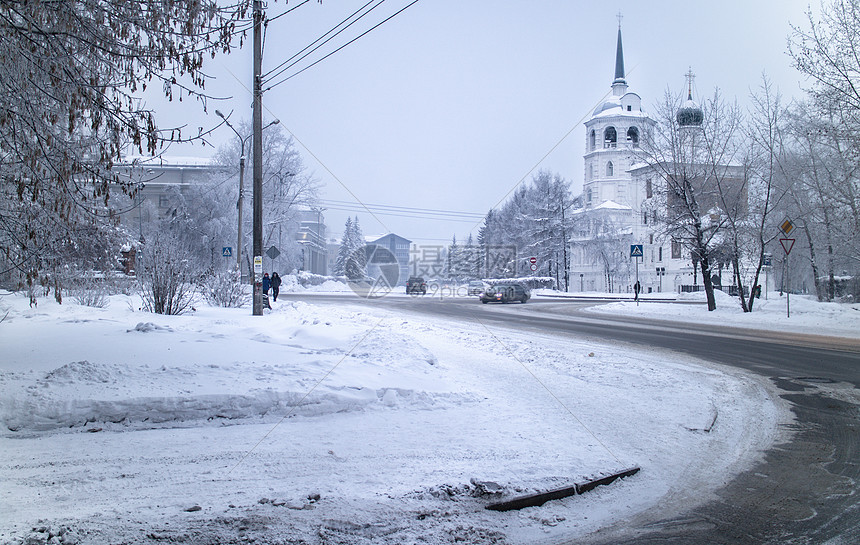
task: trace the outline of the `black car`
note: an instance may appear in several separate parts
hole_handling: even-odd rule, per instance
[[[414,276],[410,276],[406,283],[406,294],[419,294],[423,295],[426,294],[427,288],[425,281],[423,277]]]
[[[517,283],[496,284],[483,292],[480,297],[481,302],[485,304],[489,302],[498,302],[505,303],[517,301],[523,303],[527,302],[530,297],[530,292],[524,285]]]

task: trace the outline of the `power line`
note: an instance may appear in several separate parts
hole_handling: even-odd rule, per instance
[[[343,49],[395,17],[418,2],[420,0],[413,0],[411,3],[396,12],[376,25],[366,31],[328,54],[304,68],[281,80],[267,87],[264,91],[268,91],[309,69]]]
[[[291,64],[287,65],[291,61],[322,40],[371,4],[375,0],[369,0],[368,2],[307,46],[292,56],[282,62],[274,68],[263,75],[264,80],[269,80],[273,79],[303,60],[371,12],[375,8],[380,6],[385,0],[381,0],[375,5],[363,13],[357,18],[328,38]]]
[[[375,215],[402,217],[422,220],[427,221],[433,220],[437,221],[460,222],[474,224],[476,218],[471,218],[456,216],[449,216],[433,213],[427,214],[380,210],[372,207],[359,204],[351,205],[334,205],[323,203],[328,209],[351,212],[369,212]]]
[[[471,212],[447,210],[400,206],[396,205],[372,204],[361,204],[368,207],[398,212],[415,212],[427,214],[437,214],[454,216],[458,217],[483,218],[484,214]],[[321,203],[339,206],[354,206],[358,204],[351,201],[347,201],[327,199],[321,199]]]
[[[270,22],[274,21],[283,16],[288,14],[309,2],[311,0],[304,0],[304,1],[280,14],[266,20],[266,25]],[[320,2],[321,4],[321,0],[317,0]]]

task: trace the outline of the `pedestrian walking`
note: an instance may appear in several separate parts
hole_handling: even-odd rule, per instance
[[[638,280],[637,280],[634,285],[634,301],[638,302],[639,296],[639,294],[641,290],[641,286]]]
[[[262,284],[262,290],[264,295],[268,295],[268,294],[270,287],[270,278],[268,273],[265,273],[263,277]]]
[[[279,293],[279,288],[281,284],[281,278],[277,272],[273,272],[270,283],[271,285],[272,293],[273,297],[273,301],[277,301]]]

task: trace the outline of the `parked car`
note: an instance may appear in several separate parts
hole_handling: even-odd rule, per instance
[[[467,294],[470,296],[473,295],[480,295],[485,292],[486,286],[483,282],[478,280],[469,281]]]
[[[498,302],[505,303],[517,301],[524,303],[528,301],[530,297],[530,292],[524,285],[517,283],[506,283],[504,284],[498,284],[487,289],[481,294],[480,298],[481,302],[485,304],[489,302]]]
[[[419,294],[424,295],[427,291],[427,286],[425,281],[423,277],[414,276],[410,276],[406,283],[406,294]]]

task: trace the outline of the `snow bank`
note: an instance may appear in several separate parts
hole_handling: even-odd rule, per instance
[[[698,302],[702,305],[650,302],[646,297],[638,303],[625,301],[587,307],[587,312],[643,316],[650,316],[662,320],[672,320],[689,323],[712,324],[777,331],[789,331],[810,334],[860,338],[860,303],[819,302],[813,295],[791,295],[789,300],[778,292],[771,292],[755,301],[752,313],[744,313],[738,299],[717,290],[715,296],[717,308],[709,313],[704,306],[706,299],[704,292],[687,293],[676,296],[678,301],[690,303]]]
[[[92,542],[182,541],[195,534],[209,542],[262,541],[341,543],[409,543],[413,542],[524,543],[544,538],[580,536],[664,502],[700,500],[732,474],[750,466],[777,438],[777,425],[790,417],[766,385],[740,372],[716,368],[657,351],[638,353],[590,341],[548,337],[473,324],[469,327],[349,305],[347,299],[331,307],[279,300],[260,318],[248,310],[201,306],[186,316],[161,316],[139,312],[135,297],[113,297],[108,308],[94,309],[40,299],[38,308],[29,308],[26,296],[0,295],[0,340],[5,352],[0,364],[0,503],[0,540],[13,543],[44,540],[51,534]],[[484,506],[503,497],[568,485],[633,466],[642,467],[640,474],[599,491],[515,513],[486,512]],[[719,415],[710,433],[701,432]]]

